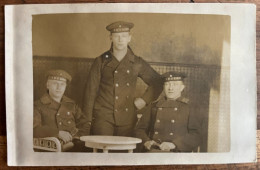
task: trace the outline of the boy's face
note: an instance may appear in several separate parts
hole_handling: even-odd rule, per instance
[[[164,83],[164,91],[166,95],[167,98],[170,99],[176,99],[176,96],[179,96],[183,90],[185,86],[184,85],[182,81],[168,81]]]
[[[128,44],[131,40],[131,36],[129,32],[122,32],[118,33],[112,33],[110,38],[111,38],[112,43],[113,41],[113,47],[117,50],[122,50],[127,48]]]
[[[62,80],[64,79],[58,80],[51,80],[50,78],[47,82],[47,88],[49,92],[49,95],[53,98],[62,98],[63,95],[65,91],[67,85],[66,80],[67,79]]]

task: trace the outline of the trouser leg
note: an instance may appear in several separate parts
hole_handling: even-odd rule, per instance
[[[123,136],[132,137],[133,135],[134,126],[132,125],[128,125],[124,126],[117,126],[115,127],[115,131],[114,136]],[[129,151],[127,150],[118,150],[114,151],[110,151],[113,153],[126,153]]]
[[[93,123],[92,130],[92,134],[95,135],[102,135],[113,136],[114,134],[114,125],[111,123],[105,120],[99,120],[95,119]]]
[[[122,126],[116,126],[115,131],[115,136],[125,136],[132,137],[134,134],[134,125],[126,125]]]

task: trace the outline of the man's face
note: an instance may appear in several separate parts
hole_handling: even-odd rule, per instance
[[[65,91],[67,83],[66,84],[66,79],[62,80],[50,80],[50,78],[47,82],[47,88],[49,91],[49,95],[54,98],[61,98],[63,95]]]
[[[131,40],[131,36],[129,32],[122,32],[118,33],[112,33],[110,37],[113,44],[113,47],[117,50],[123,50],[127,48],[128,44]]]
[[[166,95],[167,98],[170,99],[176,99],[176,96],[179,96],[183,90],[185,86],[184,85],[182,81],[168,81],[164,83],[164,91]]]

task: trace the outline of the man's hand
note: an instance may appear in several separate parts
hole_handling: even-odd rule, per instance
[[[136,98],[134,102],[135,105],[138,110],[142,109],[144,106],[145,108],[146,102],[141,98]]]
[[[59,131],[58,137],[66,143],[70,142],[71,140],[72,142],[72,137],[70,133],[66,131]]]
[[[171,149],[175,149],[176,147],[173,143],[169,142],[165,142],[161,143],[159,147],[160,147],[161,150],[166,151],[170,151]]]
[[[148,141],[147,140],[144,144],[145,148],[148,150],[150,150],[153,145],[159,145],[159,144],[152,140]]]

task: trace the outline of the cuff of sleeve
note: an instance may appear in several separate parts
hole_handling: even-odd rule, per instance
[[[79,130],[76,128],[75,128],[71,131],[71,135],[74,136],[77,134]]]
[[[151,101],[149,96],[145,95],[141,97],[146,103],[147,106]]]

